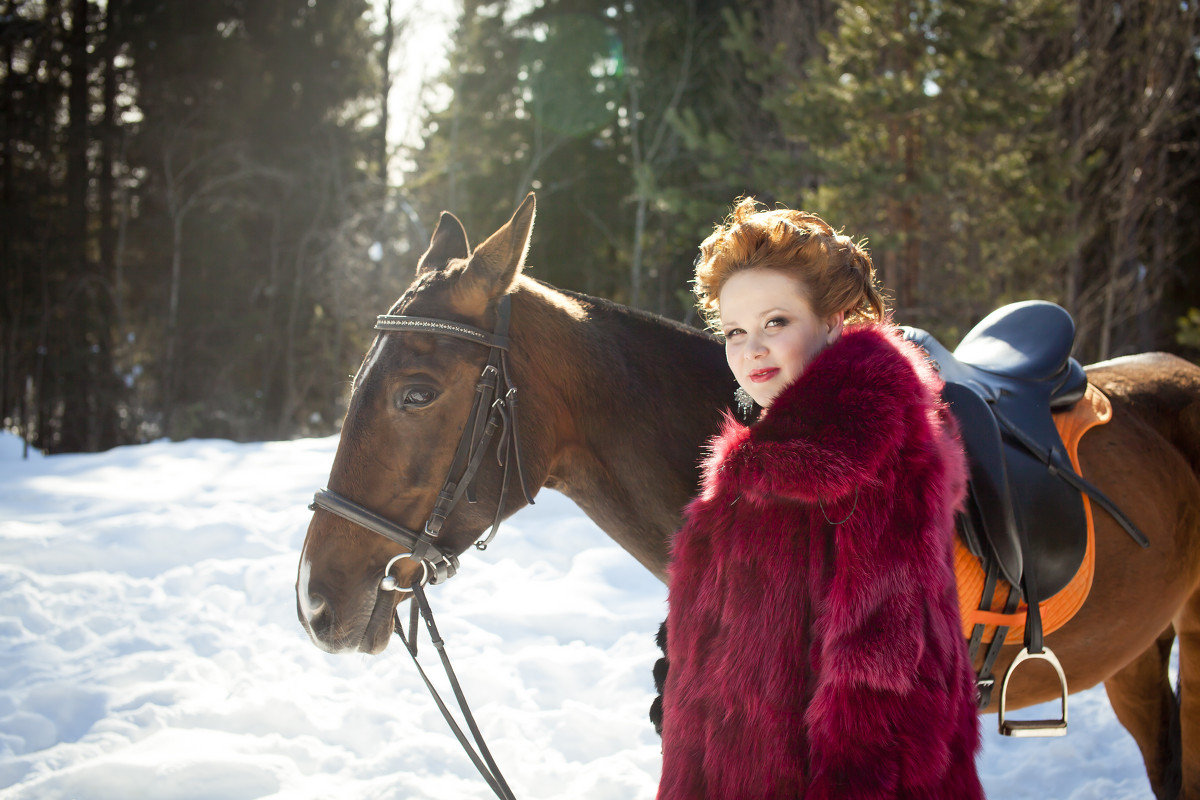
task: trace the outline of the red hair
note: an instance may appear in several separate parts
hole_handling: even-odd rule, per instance
[[[726,281],[735,273],[751,269],[772,269],[800,280],[816,316],[822,317],[841,311],[846,312],[847,322],[883,320],[887,314],[886,302],[876,282],[874,266],[864,246],[837,232],[816,214],[788,209],[762,210],[752,196],[739,201],[731,213],[700,246],[700,255],[696,262],[694,288],[702,316],[714,327],[719,317],[719,294]]]

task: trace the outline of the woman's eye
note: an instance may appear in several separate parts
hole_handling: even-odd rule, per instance
[[[768,320],[766,327],[779,327],[787,325],[787,320],[782,317],[776,317]]]
[[[432,387],[424,386],[415,386],[402,390],[397,396],[396,406],[401,409],[408,408],[419,408],[429,405],[437,397],[437,393]]]
[[[724,333],[725,338],[729,339],[741,334],[744,333],[744,330],[740,328],[734,328],[736,329],[731,329],[725,332]]]

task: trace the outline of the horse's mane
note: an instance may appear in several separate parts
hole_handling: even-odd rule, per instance
[[[604,315],[620,319],[622,324],[632,321],[666,329],[719,344],[717,337],[709,331],[645,310],[624,305],[608,299],[556,286],[541,279],[525,276],[530,281],[538,284],[550,292],[564,295],[580,303],[593,307]]]

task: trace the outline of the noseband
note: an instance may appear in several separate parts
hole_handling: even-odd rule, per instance
[[[507,353],[509,345],[508,331],[511,308],[510,297],[506,295],[498,302],[496,330],[492,333],[467,325],[442,319],[393,315],[379,315],[374,329],[383,332],[417,332],[452,336],[489,347],[489,357],[477,383],[473,404],[447,476],[422,531],[411,530],[327,488],[316,491],[311,509],[321,508],[386,538],[408,549],[388,563],[380,588],[387,590],[401,589],[390,572],[394,563],[403,558],[412,558],[422,565],[421,583],[439,584],[458,571],[458,556],[439,545],[439,536],[445,520],[465,495],[468,503],[476,502],[474,479],[490,443],[499,431],[495,452],[503,473],[496,513],[490,532],[474,544],[479,550],[485,549],[495,535],[501,519],[509,484],[510,466],[514,465],[523,494],[529,505],[534,502],[525,484],[519,440],[517,413],[517,391],[509,375]]]

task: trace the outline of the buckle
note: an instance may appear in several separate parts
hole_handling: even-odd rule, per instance
[[[1068,687],[1064,672],[1057,658],[1048,647],[1044,647],[1042,653],[1030,653],[1028,648],[1023,648],[1010,665],[1001,682],[1001,687],[998,720],[999,733],[1004,736],[1017,737],[1048,737],[1065,736],[1067,729],[1067,705]],[[1013,674],[1018,666],[1026,662],[1035,660],[1046,661],[1054,669],[1060,681],[1061,693],[1061,719],[1026,720],[1006,720],[1006,695],[1008,686]]]

